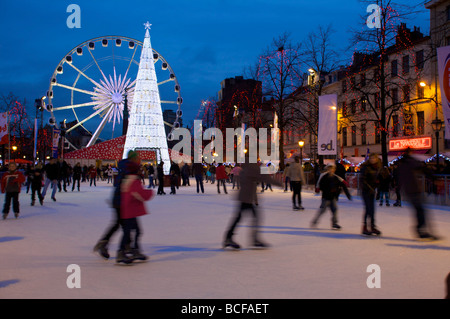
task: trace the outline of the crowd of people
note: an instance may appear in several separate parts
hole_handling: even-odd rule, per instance
[[[275,179],[273,175],[261,174],[261,163],[245,163],[233,165],[222,163],[204,163],[184,164],[170,163],[170,176],[165,176],[162,161],[155,166],[141,163],[136,152],[130,152],[128,158],[119,162],[117,167],[108,164],[100,167],[77,164],[73,166],[64,161],[52,159],[43,166],[40,162],[34,166],[21,167],[13,163],[2,169],[1,189],[5,196],[3,211],[3,219],[7,218],[12,203],[13,211],[16,218],[20,215],[19,194],[23,186],[30,195],[31,205],[35,205],[37,199],[42,206],[47,194],[51,190],[51,200],[56,201],[57,192],[67,192],[67,188],[80,191],[80,184],[85,182],[94,187],[98,179],[114,186],[113,207],[115,211],[113,224],[108,229],[95,246],[94,250],[98,252],[105,258],[109,258],[108,245],[111,235],[121,227],[124,231],[121,247],[118,252],[118,262],[127,264],[135,260],[146,260],[147,257],[140,252],[138,240],[140,232],[139,224],[135,218],[146,213],[143,202],[153,197],[153,189],[158,188],[156,195],[165,195],[164,187],[170,187],[170,194],[175,195],[181,186],[190,186],[190,179],[195,178],[197,193],[205,193],[204,183],[217,184],[217,194],[228,194],[227,187],[238,190],[238,209],[227,230],[223,243],[223,247],[239,248],[232,238],[235,227],[239,222],[244,211],[250,211],[253,217],[255,228],[253,237],[255,246],[260,247],[268,246],[258,237],[258,204],[257,187],[261,193],[268,190],[273,191],[272,185],[278,186],[286,192],[292,192],[292,206],[294,211],[303,210],[302,201],[302,188],[306,184],[304,167],[297,156]],[[420,175],[433,181],[434,176],[424,163],[417,160],[411,155],[411,151],[407,150],[401,159],[389,167],[383,167],[377,154],[371,154],[360,167],[360,193],[364,207],[361,234],[367,236],[382,234],[377,225],[375,204],[390,206],[391,202],[390,194],[393,189],[397,197],[394,206],[402,207],[402,196],[406,196],[415,213],[417,238],[428,240],[439,239],[430,230],[422,198],[423,189],[418,179]],[[331,213],[331,229],[341,230],[338,220],[338,202],[340,194],[344,192],[348,199],[352,200],[346,179],[346,171],[340,160],[320,168],[318,164],[314,165],[314,185],[317,194],[322,193],[322,199],[310,226],[316,228],[322,215],[329,209]],[[130,196],[130,189],[140,196]],[[134,242],[130,237],[134,231]]]

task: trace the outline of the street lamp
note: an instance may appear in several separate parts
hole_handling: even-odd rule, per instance
[[[300,162],[302,166],[303,157],[302,152],[303,147],[305,143],[303,140],[301,140],[298,142],[300,149]]]
[[[13,155],[14,163],[15,161],[16,154],[15,153],[17,149],[17,146],[13,145],[15,146],[12,146],[13,153],[14,157]]]
[[[439,161],[440,157],[439,152],[439,133],[442,127],[443,123],[443,121],[436,117],[437,118],[433,120],[431,124],[436,136],[436,157],[437,155],[436,164],[437,172],[439,172]]]

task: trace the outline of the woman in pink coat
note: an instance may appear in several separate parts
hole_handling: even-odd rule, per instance
[[[140,228],[137,217],[142,216],[147,214],[145,203],[153,197],[153,190],[143,188],[139,174],[139,163],[129,161],[126,170],[127,174],[122,181],[120,188],[121,194],[121,209],[120,211],[122,223],[123,234],[119,250],[118,250],[116,262],[122,264],[129,264],[134,261],[143,261],[147,260],[147,256],[143,255],[140,251],[139,246],[139,237],[141,234]],[[134,238],[132,246],[131,244],[131,234],[134,230]]]

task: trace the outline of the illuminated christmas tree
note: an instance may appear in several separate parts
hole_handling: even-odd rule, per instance
[[[170,167],[170,160],[167,141],[165,132],[159,91],[157,83],[157,79],[154,65],[153,52],[151,44],[149,31],[151,24],[148,22],[144,24],[146,31],[141,54],[139,68],[134,93],[134,98],[129,113],[128,126],[123,156],[125,159],[130,150],[152,150],[156,152],[157,163],[164,161],[164,173],[168,175]]]

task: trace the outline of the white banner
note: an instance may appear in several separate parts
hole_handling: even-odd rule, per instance
[[[447,139],[450,138],[450,46],[443,47],[437,48],[438,60],[438,67],[440,88],[441,96],[442,108],[444,117],[445,129],[445,136]]]
[[[319,96],[319,120],[318,127],[319,125],[318,138],[318,155],[337,155],[337,96],[338,95],[334,94]]]

